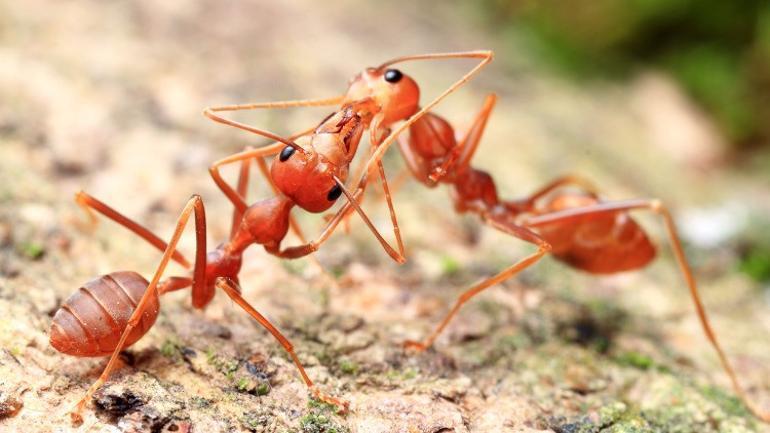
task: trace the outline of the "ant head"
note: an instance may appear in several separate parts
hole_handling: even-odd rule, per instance
[[[330,208],[342,194],[342,190],[335,179],[335,177],[344,179],[346,173],[338,173],[339,169],[315,151],[300,149],[287,145],[273,162],[271,168],[271,174],[277,188],[298,205],[307,211],[317,213],[322,212]]]
[[[351,80],[345,98],[345,102],[351,102],[371,98],[379,106],[384,117],[383,124],[388,125],[398,121],[406,119],[418,111],[419,107],[419,87],[414,80],[397,69],[382,66],[377,68],[369,68],[357,75]]]

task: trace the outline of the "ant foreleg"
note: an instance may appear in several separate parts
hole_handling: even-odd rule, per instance
[[[696,312],[704,333],[717,354],[723,368],[729,377],[734,390],[750,411],[765,422],[770,422],[770,412],[764,410],[749,399],[747,393],[737,380],[737,376],[718,339],[712,327],[699,293],[694,276],[684,253],[674,221],[668,209],[658,200],[637,199],[614,202],[607,202],[585,207],[568,209],[556,212],[529,217],[522,222],[525,226],[533,228],[543,227],[554,224],[573,224],[584,219],[599,218],[611,213],[645,209],[655,212],[662,217],[674,254],[689,290]]]
[[[105,368],[99,377],[89,388],[84,395],[70,412],[70,416],[74,424],[82,423],[81,413],[87,402],[98,388],[104,384],[115,367],[119,354],[124,348],[126,340],[133,330],[141,321],[143,314],[153,298],[158,298],[158,284],[161,277],[176,248],[178,242],[189,219],[191,213],[195,212],[196,233],[199,247],[201,246],[201,235],[204,251],[197,251],[195,267],[195,279],[194,286],[203,284],[203,278],[197,278],[205,272],[205,217],[203,213],[203,205],[200,196],[194,195],[187,203],[178,219],[174,232],[168,245],[165,249],[159,264],[153,277],[129,319],[126,326],[122,332],[120,339]],[[203,227],[199,226],[202,222]]]
[[[307,374],[302,364],[296,354],[292,343],[266,318],[249,304],[241,295],[241,290],[235,282],[226,278],[219,278],[216,282],[216,286],[221,289],[237,304],[252,317],[276,339],[290,356],[305,383],[316,398],[330,404],[337,406],[342,412],[346,412],[348,408],[348,402],[326,395],[316,388],[314,384]]]
[[[166,242],[145,227],[129,218],[97,199],[83,191],[79,191],[75,196],[75,201],[88,215],[92,225],[96,225],[98,221],[96,214],[97,212],[131,231],[152,245],[160,251],[164,251],[167,247]],[[191,265],[180,251],[175,250],[172,255],[172,259],[184,267],[189,269]]]
[[[348,200],[333,216],[317,239],[302,245],[288,247],[284,249],[280,249],[278,245],[268,246],[265,247],[269,253],[282,258],[291,259],[302,257],[317,251],[321,244],[325,242],[331,235],[350,210],[351,207],[357,211],[367,226],[372,232],[385,250],[393,259],[399,263],[404,263],[405,259],[402,253],[395,250],[382,236],[365,213],[358,204],[358,200],[365,190],[366,184],[366,178],[363,178],[359,184],[357,190],[351,194],[340,179],[333,177]]]
[[[241,163],[237,183],[237,187],[236,192],[245,203],[248,199],[247,197],[248,191],[248,186],[250,171],[250,165],[249,160],[245,159],[241,161]],[[241,223],[243,216],[243,211],[234,206],[231,222],[230,238],[231,237],[235,236],[237,230]],[[247,146],[243,151],[248,151],[253,150],[252,146]]]
[[[547,184],[528,196],[522,199],[516,200],[511,203],[519,209],[526,210],[532,209],[537,201],[555,190],[562,187],[572,185],[581,189],[592,198],[598,198],[598,190],[593,183],[582,177],[574,175],[566,175],[557,178]]]
[[[423,351],[432,346],[437,338],[465,303],[486,289],[512,277],[535,263],[551,250],[550,244],[538,235],[527,228],[512,224],[506,221],[491,219],[484,219],[486,223],[521,240],[537,245],[537,251],[525,257],[499,273],[476,284],[462,293],[458,298],[454,305],[437,327],[423,342],[408,340],[403,344],[405,348]]]
[[[437,182],[451,170],[461,171],[462,168],[468,166],[477,148],[485,129],[489,117],[495,105],[497,98],[495,94],[488,94],[481,109],[477,114],[471,126],[465,134],[463,138],[459,140],[457,145],[446,158],[442,165],[433,169],[429,175],[430,181]]]
[[[390,190],[381,159],[377,165],[384,196],[387,203],[394,235],[396,239],[399,253],[401,257],[404,257],[405,252],[403,243],[394,207],[392,202]]]

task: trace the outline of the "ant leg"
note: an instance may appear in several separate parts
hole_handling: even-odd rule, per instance
[[[230,298],[250,315],[276,339],[290,356],[305,383],[316,398],[330,404],[337,406],[343,412],[347,411],[348,406],[348,402],[326,395],[316,388],[314,384],[307,374],[302,364],[295,353],[292,343],[266,318],[255,309],[240,295],[241,291],[237,284],[233,281],[227,278],[219,278],[216,282],[216,286],[224,291]]]
[[[164,251],[167,247],[167,243],[153,233],[148,229],[117,211],[104,203],[83,191],[81,191],[75,194],[75,201],[88,215],[92,225],[96,225],[98,222],[96,212],[123,226],[143,239],[161,251]],[[181,253],[175,250],[172,255],[172,259],[184,267],[189,269],[191,265]]]
[[[471,51],[467,52],[443,53],[406,56],[391,60],[379,66],[379,70],[393,64],[405,61],[418,60],[465,58],[470,58],[481,59],[477,65],[455,82],[443,92],[388,134],[376,148],[366,163],[367,170],[376,161],[380,160],[385,152],[396,138],[409,127],[437,105],[444,99],[464,85],[470,80],[484,67],[493,60],[494,53],[491,51]],[[360,183],[363,177],[359,178]]]
[[[528,227],[535,228],[552,224],[570,224],[580,219],[603,216],[609,213],[637,210],[649,210],[656,213],[662,217],[674,254],[689,290],[699,320],[704,333],[717,354],[723,368],[729,377],[735,392],[754,415],[766,422],[770,422],[770,412],[762,409],[750,400],[746,392],[739,382],[737,376],[718,339],[712,327],[699,293],[693,273],[684,253],[674,221],[668,209],[658,200],[637,199],[602,203],[590,206],[565,210],[531,217],[522,222]]]
[[[406,164],[408,170],[415,179],[429,187],[435,187],[435,182],[431,181],[424,169],[425,165],[424,158],[419,155],[412,149],[408,140],[402,135],[397,137],[400,152]]]
[[[404,251],[404,247],[394,207],[392,202],[390,190],[382,162],[378,161],[377,166],[378,170],[378,174],[380,178],[384,197],[388,206],[394,236],[397,242],[398,254],[396,255],[391,254],[392,248],[388,245],[386,249],[393,259],[401,263],[405,262]],[[360,206],[363,198],[362,192],[356,196],[355,208],[361,215],[365,222],[384,246],[387,244],[379,233],[369,221]],[[348,209],[343,216],[343,220],[347,222],[353,209]],[[349,199],[353,199],[349,193],[345,192]],[[361,199],[356,198],[361,195]]]
[[[327,240],[352,206],[359,214],[368,228],[369,228],[385,250],[394,260],[400,264],[406,262],[402,251],[398,252],[387,242],[373,224],[366,214],[358,204],[358,200],[365,189],[366,183],[366,178],[362,179],[355,193],[351,194],[345,186],[343,182],[335,176],[334,179],[348,200],[337,212],[329,222],[317,240],[301,245],[280,249],[277,245],[265,247],[268,252],[279,257],[289,259],[301,257],[317,251],[320,245]]]
[[[248,184],[250,172],[250,165],[248,160],[243,160],[241,163],[237,184],[237,194],[245,201],[247,200],[248,188]],[[230,235],[231,239],[235,234],[241,222],[244,213],[236,207],[234,207],[232,218]],[[253,150],[252,146],[247,146],[243,151],[248,151]]]
[[[118,343],[101,375],[89,388],[84,395],[70,412],[70,416],[74,424],[82,423],[81,413],[87,402],[98,388],[103,385],[115,367],[119,353],[124,349],[126,340],[133,330],[139,323],[151,299],[158,296],[158,283],[174,251],[192,212],[195,212],[196,235],[198,247],[204,246],[204,250],[196,251],[195,275],[194,290],[196,285],[201,286],[204,282],[202,276],[205,272],[205,216],[203,212],[203,205],[200,196],[194,195],[187,203],[178,219],[175,230],[169,243],[165,249],[163,255],[154,275],[143,295],[129,319]]]
[[[471,126],[440,167],[435,168],[429,176],[430,180],[436,182],[446,175],[452,166],[463,167],[467,167],[476,151],[490,115],[495,105],[497,98],[495,94],[491,94],[486,97],[482,108],[476,116]]]
[[[403,344],[405,348],[423,351],[432,346],[435,341],[448,324],[466,302],[486,289],[514,276],[523,270],[533,265],[551,250],[551,245],[537,234],[527,228],[499,219],[485,219],[485,222],[495,228],[522,240],[533,244],[538,247],[537,251],[520,260],[497,274],[478,283],[465,291],[459,296],[454,305],[437,327],[423,342],[408,340]]]
[[[565,175],[555,179],[531,194],[522,198],[506,201],[502,204],[512,212],[516,213],[531,212],[535,209],[535,205],[538,200],[552,192],[564,186],[571,185],[575,186],[583,190],[589,197],[598,199],[598,189],[590,182],[584,178],[573,175]]]
[[[404,255],[404,248],[396,215],[391,196],[390,189],[384,170],[384,167],[381,161],[377,162],[378,175],[381,181],[383,196],[387,203],[394,235],[396,239],[399,254],[402,258]],[[346,232],[349,231],[349,220],[354,209],[350,207],[343,216],[343,220],[346,225]],[[362,193],[354,194],[356,197],[358,208],[363,201],[363,191],[367,185],[363,185]],[[333,214],[328,217],[329,222],[334,218]],[[375,231],[375,237],[380,235]],[[358,168],[364,169],[363,165]],[[396,257],[391,256],[395,259]]]
[[[582,177],[574,175],[565,175],[555,179],[527,197],[525,200],[529,203],[533,203],[549,193],[563,186],[569,185],[573,185],[581,188],[592,197],[597,198],[598,196],[598,189],[588,180]]]
[[[229,156],[219,160],[210,166],[209,171],[212,178],[216,184],[229,200],[233,203],[237,212],[241,213],[245,212],[248,206],[244,200],[222,177],[218,169],[224,165],[261,156],[267,156],[275,154],[281,151],[285,145],[279,142],[274,144],[256,149],[246,150]]]
[[[384,196],[388,206],[394,236],[396,239],[398,249],[400,256],[404,257],[404,247],[394,207],[392,202],[390,190],[381,159],[377,165]]]
[[[354,175],[349,178],[351,179],[355,179],[359,178],[363,180],[366,176],[367,178],[372,174],[367,172],[364,177],[364,171],[366,168],[366,161],[361,161],[358,165],[354,171]],[[342,219],[343,224],[345,233],[350,233],[350,220],[353,209],[352,207],[349,207]],[[361,193],[356,195],[359,206],[363,203],[364,198],[363,191]],[[332,213],[324,216],[327,222],[331,220],[336,216]],[[363,185],[363,190],[365,190],[366,186],[365,182],[361,185]],[[376,142],[374,144],[376,147]]]

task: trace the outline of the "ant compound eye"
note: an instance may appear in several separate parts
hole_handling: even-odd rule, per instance
[[[326,198],[330,201],[334,201],[338,199],[341,195],[342,193],[342,189],[340,185],[339,184],[335,184],[335,185],[329,192]]]
[[[390,83],[396,83],[400,81],[403,77],[403,74],[397,69],[387,69],[384,75],[385,82],[386,81]]]
[[[281,152],[279,156],[279,161],[284,162],[290,158],[295,152],[296,150],[294,147],[290,146],[286,146]]]

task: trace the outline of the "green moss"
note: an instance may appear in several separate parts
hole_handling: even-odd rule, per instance
[[[241,378],[236,382],[236,387],[239,391],[244,392],[248,390],[250,383],[248,379],[246,378]]]
[[[263,428],[269,425],[271,417],[270,413],[263,409],[258,409],[258,410],[246,412],[241,417],[240,421],[243,427],[250,431],[263,431]]]
[[[643,370],[649,369],[655,365],[653,359],[645,355],[638,352],[630,351],[629,352],[625,352],[615,357],[615,361],[619,364],[636,368]]]
[[[336,423],[328,416],[324,414],[315,412],[311,412],[300,419],[300,431],[303,433],[345,433],[349,432],[349,429]]]
[[[620,419],[627,411],[627,407],[624,403],[620,402],[616,402],[603,407],[599,410],[599,417],[601,425],[606,426],[614,423]]]
[[[178,363],[181,362],[182,358],[181,346],[176,339],[167,339],[161,344],[160,351],[163,356],[171,359]]]
[[[325,366],[333,365],[332,364],[334,361],[334,355],[324,347],[324,348],[319,351],[314,352],[314,356],[318,359],[319,363]]]
[[[267,395],[270,392],[271,388],[269,384],[265,382],[261,382],[255,389],[255,391],[256,395],[261,396]]]
[[[454,275],[460,270],[460,266],[459,262],[452,257],[447,255],[441,256],[441,266],[442,274],[446,276]]]
[[[393,381],[408,380],[413,379],[418,376],[418,371],[412,368],[408,368],[404,370],[389,369],[385,374],[385,375],[389,380]]]
[[[751,415],[740,399],[733,395],[728,393],[719,387],[709,385],[701,388],[701,394],[709,400],[716,404],[728,414],[732,416],[743,417],[750,417]]]
[[[314,398],[310,398],[308,401],[308,408],[311,409],[311,412],[317,412],[319,411],[327,413],[332,413],[338,410],[336,406],[318,399]]]
[[[213,364],[215,359],[216,359],[216,353],[213,348],[207,348],[206,353],[207,362],[210,364]]]
[[[763,282],[770,281],[770,248],[754,247],[749,250],[742,258],[739,264],[739,270],[758,282]]]
[[[349,429],[341,425],[334,421],[334,413],[339,409],[335,406],[314,398],[311,398],[308,402],[309,413],[300,418],[300,433],[348,433]]]
[[[234,380],[236,371],[239,364],[237,360],[228,359],[221,357],[216,354],[212,348],[208,348],[206,353],[207,361],[211,365],[215,367],[219,372],[225,375],[229,380]]]
[[[42,258],[45,253],[45,249],[44,246],[34,242],[23,242],[18,247],[22,255],[30,259],[35,260]]]
[[[191,398],[190,403],[193,407],[201,409],[210,406],[212,402],[211,400],[201,397],[196,396]]]
[[[339,368],[342,373],[350,375],[355,375],[358,373],[359,367],[356,363],[350,360],[346,359],[342,359],[339,363]]]
[[[662,433],[666,430],[658,430],[651,427],[636,411],[630,410],[626,404],[622,402],[616,401],[600,408],[598,411],[598,420],[592,417],[584,416],[577,420],[564,424],[554,426],[556,431],[574,433],[657,433]]]
[[[612,425],[606,428],[601,430],[601,433],[645,433],[653,431],[648,424],[642,419],[637,417],[633,417]]]

